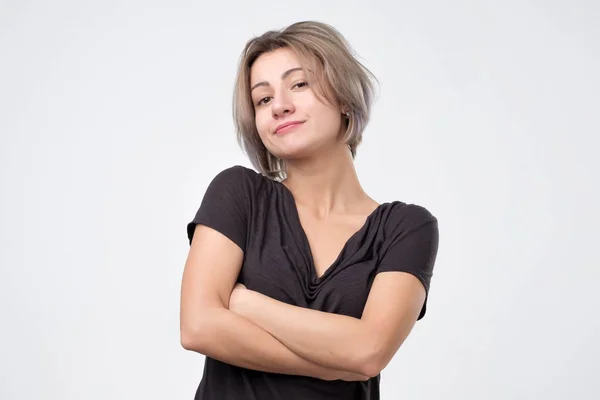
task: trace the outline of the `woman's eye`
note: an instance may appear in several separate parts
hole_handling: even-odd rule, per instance
[[[262,105],[266,103],[270,98],[269,97],[265,97],[261,99],[257,102],[257,105]]]
[[[298,88],[304,87],[308,85],[308,83],[304,81],[300,82],[299,82],[293,86],[296,87],[300,87]]]

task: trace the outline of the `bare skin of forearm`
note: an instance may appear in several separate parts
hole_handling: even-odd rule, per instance
[[[365,381],[369,377],[352,372],[331,369],[307,360],[294,353],[270,334],[247,319],[224,308],[216,308],[205,311],[207,320],[211,321],[209,331],[205,333],[207,337],[212,338],[209,343],[197,349],[191,349],[214,359],[243,368],[266,372],[293,375],[307,376],[326,380]]]

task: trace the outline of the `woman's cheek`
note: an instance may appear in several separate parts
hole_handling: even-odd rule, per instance
[[[257,115],[256,120],[255,118],[256,123],[256,127],[258,132],[260,136],[264,138],[268,130],[267,124],[262,117],[263,116]]]

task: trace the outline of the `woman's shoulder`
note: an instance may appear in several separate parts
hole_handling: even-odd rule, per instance
[[[213,178],[210,184],[212,186],[216,186],[226,188],[237,191],[255,191],[260,185],[264,184],[266,177],[254,170],[248,167],[240,165],[234,165],[219,171]]]
[[[430,210],[430,209],[421,204],[409,203],[398,200],[382,204],[382,215],[385,221],[385,228],[389,231],[396,231],[400,230],[406,232],[414,229],[418,229],[426,225],[432,224],[437,225],[437,218]]]
[[[221,170],[216,174],[214,179],[224,180],[231,181],[236,181],[255,180],[263,176],[251,168],[241,165],[234,165]]]
[[[229,198],[234,198],[248,206],[252,205],[251,210],[261,205],[270,204],[272,196],[277,196],[278,192],[275,181],[251,168],[241,165],[234,165],[219,171],[212,179],[207,190],[207,194],[219,201],[223,201]]]
[[[188,237],[191,243],[195,226],[200,223],[215,228],[228,236],[243,248],[245,242],[243,230],[250,219],[253,207],[256,203],[255,198],[263,179],[267,179],[252,169],[239,165],[235,165],[221,170],[213,175],[205,191],[200,205],[193,220],[187,225]]]

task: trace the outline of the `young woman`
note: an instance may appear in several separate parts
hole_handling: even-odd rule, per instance
[[[354,166],[354,157],[370,115],[374,81],[371,74],[353,57],[351,48],[335,28],[316,22],[299,22],[281,31],[270,31],[248,42],[241,57],[234,98],[234,116],[239,138],[257,171],[236,165],[219,173],[211,182],[197,212],[187,231],[191,246],[182,280],[181,307],[181,341],[184,348],[206,355],[204,373],[195,398],[206,400],[379,399],[379,375],[408,335],[416,321],[424,316],[432,272],[438,249],[438,220],[424,207],[399,201],[377,204],[361,187]]]

